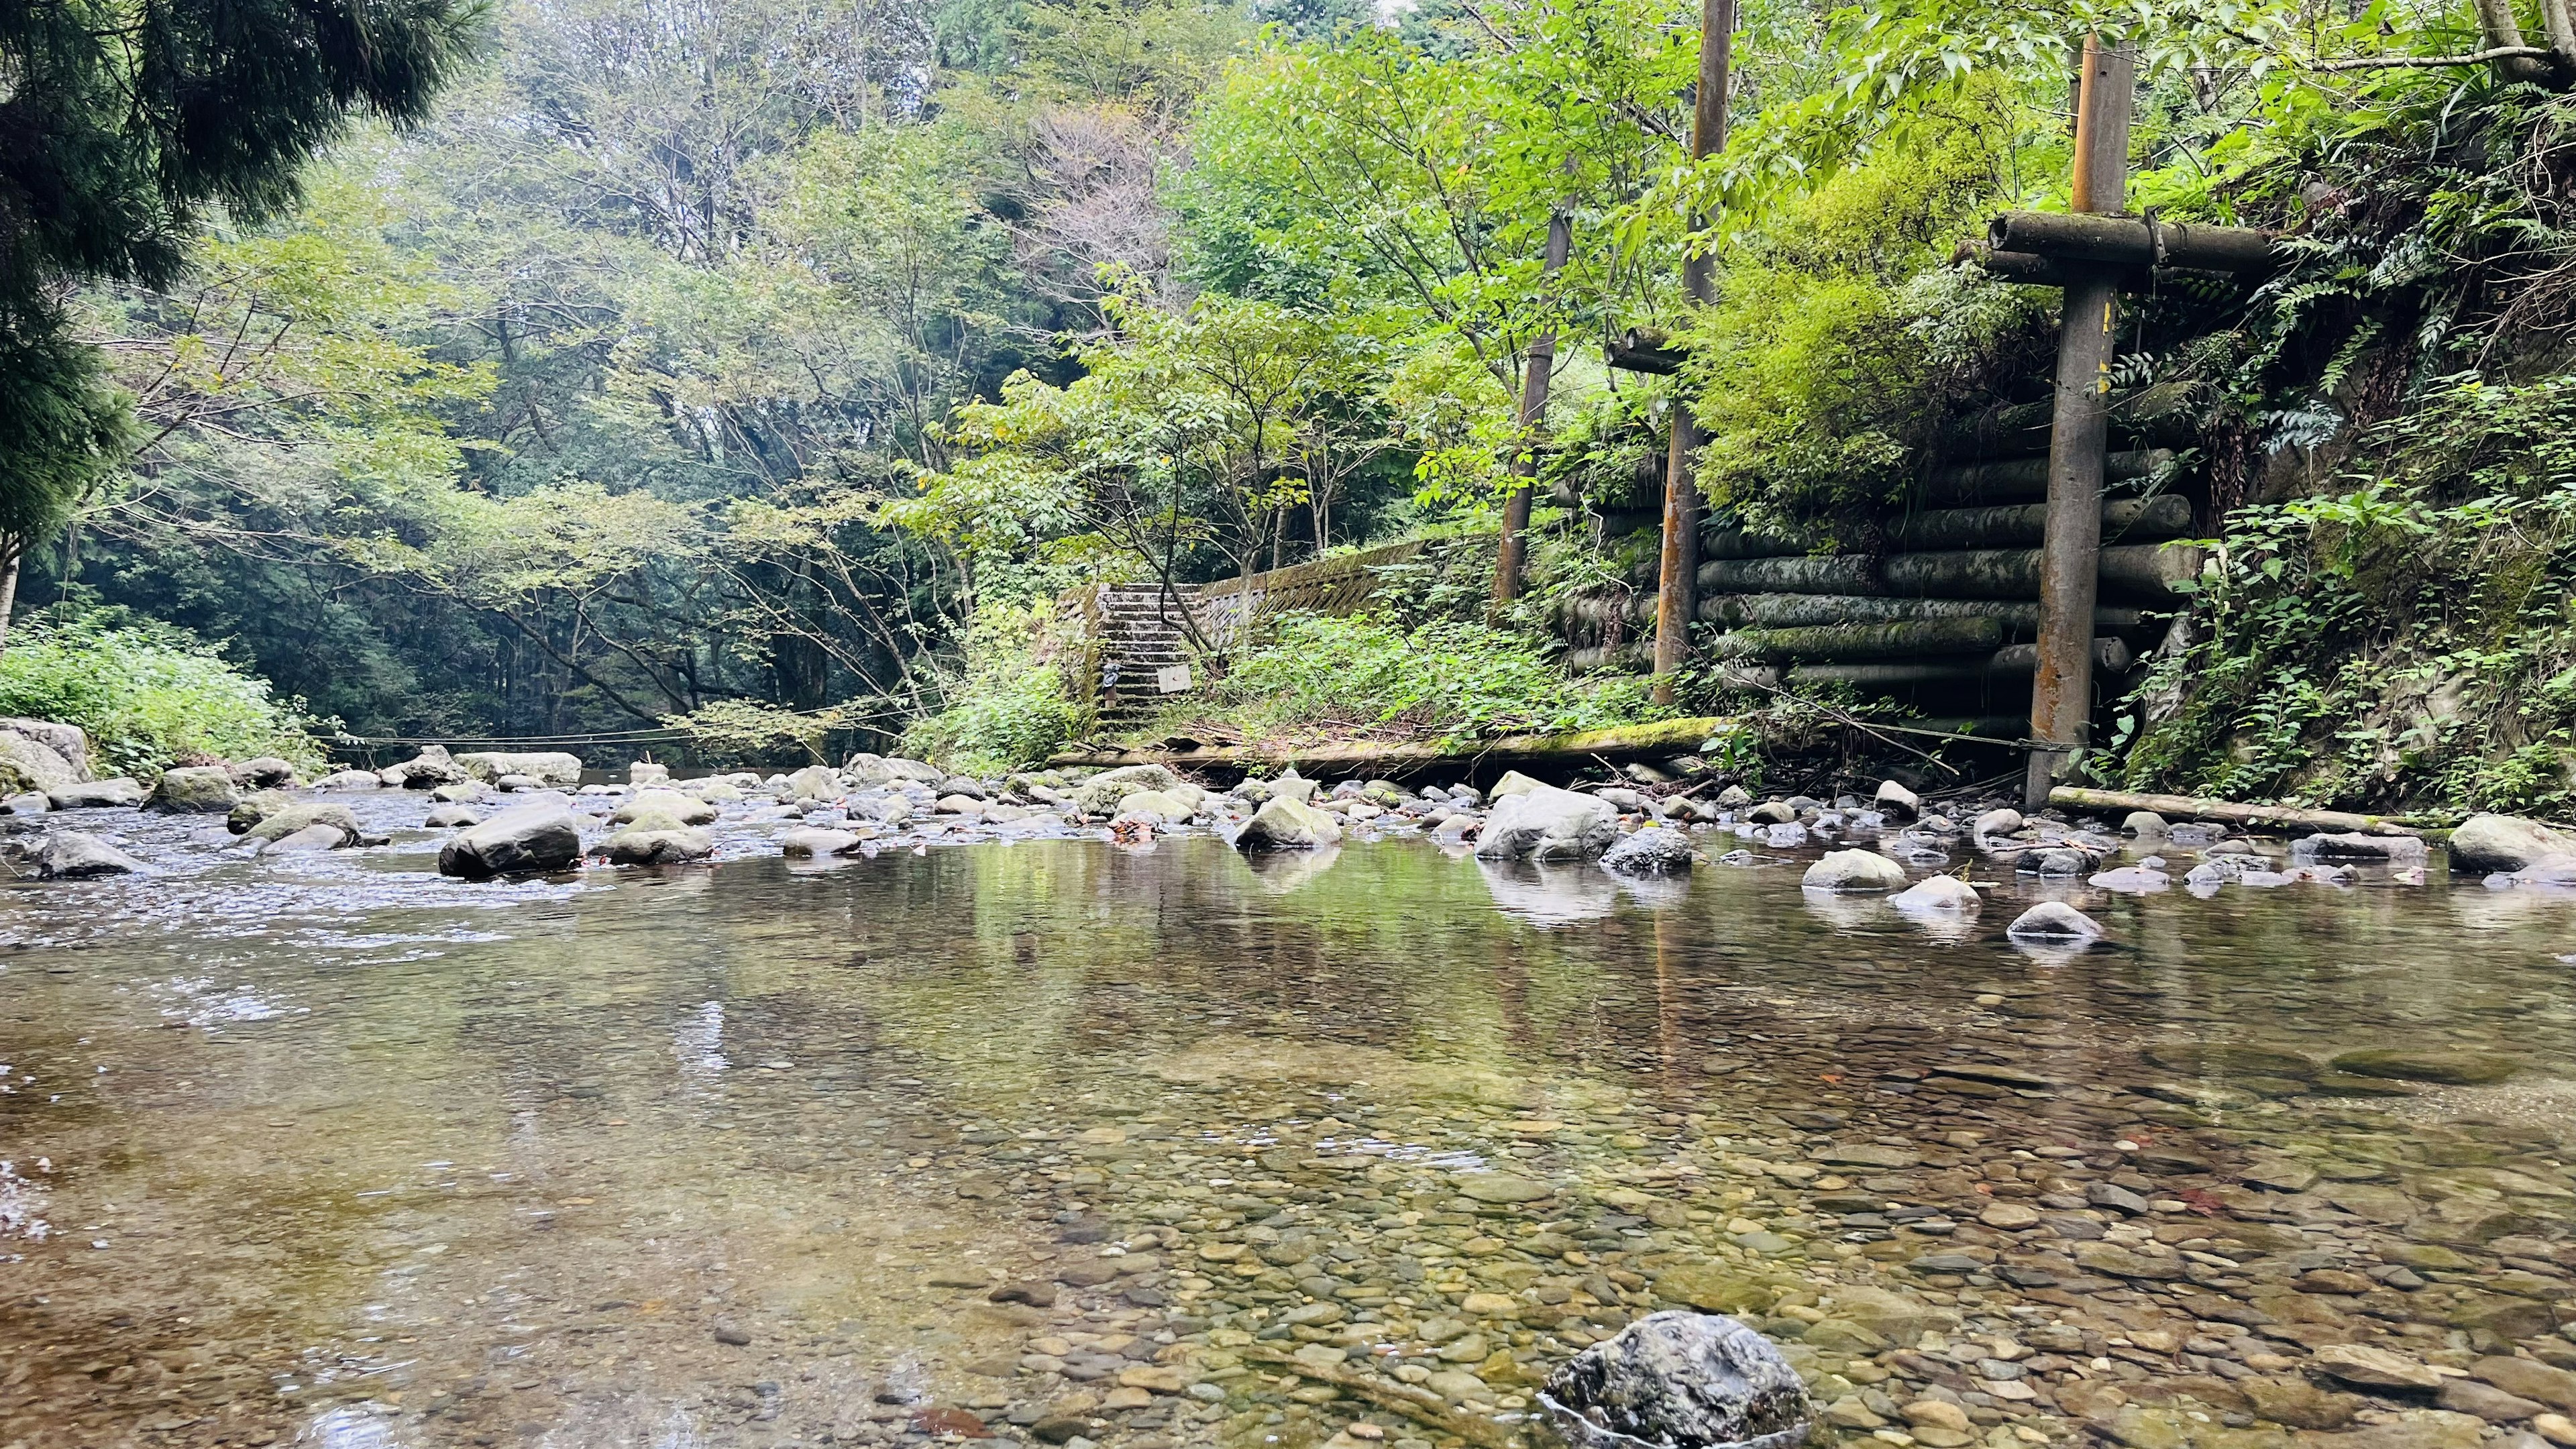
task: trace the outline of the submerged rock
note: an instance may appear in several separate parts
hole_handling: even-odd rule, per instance
[[[164,813],[222,814],[230,812],[238,803],[230,774],[221,767],[178,767],[165,773],[149,800],[149,808]]]
[[[1614,807],[1599,798],[1549,786],[1537,787],[1497,800],[1480,834],[1475,854],[1486,859],[1568,859],[1598,856],[1614,842],[1618,833]]]
[[[1314,849],[1336,844],[1341,838],[1340,826],[1329,813],[1284,794],[1276,794],[1264,802],[1234,835],[1231,843],[1239,850],[1290,849]]]
[[[80,832],[62,831],[48,836],[35,852],[34,859],[39,875],[45,879],[85,879],[111,876],[148,873],[148,868],[113,845],[95,836]]]
[[[445,843],[439,855],[440,874],[469,879],[479,879],[568,868],[579,861],[582,851],[578,824],[569,807],[558,799],[516,807],[460,832]]]
[[[1600,863],[1604,870],[1623,875],[1657,875],[1686,874],[1692,869],[1694,857],[1689,837],[1681,831],[1665,827],[1647,827],[1621,839],[1602,855]]]
[[[1981,911],[1982,901],[1974,888],[1956,876],[1933,875],[1890,897],[1889,904],[1902,911],[1913,913],[1972,914]]]
[[[1566,1440],[1580,1449],[1632,1449],[1632,1445],[1679,1449],[1786,1449],[1806,1438],[1814,1413],[1798,1374],[1767,1338],[1730,1317],[1668,1310],[1634,1321],[1613,1337],[1584,1350],[1548,1377],[1540,1399]]]
[[[2019,939],[2061,942],[2095,940],[2106,934],[2101,926],[2083,913],[2062,902],[2044,901],[2027,910],[2007,927],[2007,936]]]
[[[2452,833],[2447,845],[2454,870],[2466,872],[2517,872],[2551,857],[2576,856],[2576,841],[2534,820],[2494,814],[2472,815]]]
[[[1871,850],[1848,849],[1829,852],[1808,868],[1801,880],[1802,889],[1836,892],[1884,892],[1902,890],[1907,883],[1903,866],[1889,857]]]
[[[2395,1048],[2352,1051],[2334,1057],[2330,1064],[2338,1071],[2356,1076],[2457,1085],[2482,1085],[2504,1080],[2519,1071],[2521,1064],[2511,1058],[2489,1053],[2422,1048]]]

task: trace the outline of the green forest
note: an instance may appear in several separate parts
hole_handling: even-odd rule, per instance
[[[800,759],[830,733],[1021,764],[1088,732],[1053,601],[1081,583],[1222,580],[1405,538],[1436,544],[1366,619],[1299,618],[1220,661],[1208,704],[1261,722],[1469,733],[1795,706],[1702,666],[1660,707],[1633,672],[1570,669],[1565,619],[1652,585],[1652,535],[1611,526],[1655,509],[1672,410],[1698,419],[1697,479],[1719,522],[1831,553],[1884,554],[1951,439],[2046,397],[2058,292],[1997,278],[1954,255],[2000,209],[2065,209],[2072,46],[2100,34],[2139,56],[2129,210],[2276,231],[2287,263],[2271,276],[2158,285],[2125,309],[2112,382],[2125,420],[2188,479],[2207,561],[2124,695],[2105,701],[2088,773],[2104,783],[2363,807],[2552,809],[2576,778],[2576,373],[2563,338],[2576,313],[2576,29],[2566,1],[2439,3],[1744,3],[1734,31],[1724,150],[1689,154],[1702,10],[1664,0],[1253,0],[499,0],[486,9],[415,3],[401,73],[278,100],[255,162],[190,182],[186,147],[161,145],[154,206],[94,206],[79,237],[11,251],[9,606],[0,709],[113,724],[136,767],[300,736],[527,738],[685,728],[708,758]],[[1536,502],[1528,590],[1491,606],[1496,523],[1517,490]],[[1642,328],[1682,358],[1665,376],[1608,369],[1603,345]],[[0,43],[20,62],[87,52],[24,18]],[[1521,419],[1530,355],[1554,353],[1544,414]],[[222,695],[222,710],[172,703],[170,679]],[[1685,258],[1707,259],[1710,299],[1684,290]]]

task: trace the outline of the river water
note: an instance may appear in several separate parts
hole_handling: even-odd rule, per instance
[[[2088,1422],[2140,1444],[2472,1444],[2524,1426],[2479,1398],[2576,1365],[2567,1237],[2576,899],[2434,879],[2128,896],[2061,890],[2110,929],[2091,951],[2033,954],[2001,934],[2036,885],[1996,876],[1981,920],[1933,932],[1867,900],[1803,895],[1796,851],[1666,884],[1481,864],[1404,834],[1249,863],[1212,839],[1037,838],[934,845],[816,869],[779,860],[764,827],[729,828],[714,866],[477,885],[439,879],[427,831],[373,850],[244,859],[188,825],[98,812],[165,876],[0,891],[0,1445],[665,1446],[922,1442],[939,1434],[1150,1449],[1177,1444],[1427,1446],[1535,1441],[1533,1385],[1582,1345],[1659,1306],[1733,1310],[1786,1343],[1846,1443],[2067,1443]],[[2466,1085],[2340,1075],[2328,1058],[2387,1047],[2415,1053],[2412,1076],[2510,1076]],[[419,797],[360,800],[371,824],[417,824]]]

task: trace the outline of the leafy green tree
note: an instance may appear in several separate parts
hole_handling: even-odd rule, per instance
[[[398,0],[390,5],[334,0],[252,0],[220,5],[159,5],[120,0],[17,4],[0,5],[0,60],[10,75],[10,99],[0,133],[0,476],[0,629],[4,629],[25,548],[122,467],[127,436],[96,357],[70,337],[57,298],[64,284],[95,278],[166,286],[183,273],[197,229],[211,209],[249,220],[280,213],[297,199],[297,168],[359,113],[410,123],[426,116],[434,93],[461,61],[479,8],[468,0]]]

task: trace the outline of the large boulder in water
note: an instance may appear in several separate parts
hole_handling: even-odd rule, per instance
[[[88,808],[130,808],[142,805],[149,794],[140,782],[129,777],[118,777],[110,780],[80,783],[47,792],[49,803],[57,810]]]
[[[1311,850],[1339,843],[1342,830],[1331,814],[1287,795],[1274,795],[1263,803],[1231,839],[1236,848],[1247,851],[1270,850]]]
[[[1617,874],[1634,876],[1688,874],[1693,867],[1694,855],[1689,837],[1681,831],[1666,827],[1647,827],[1623,838],[1602,855],[1600,863],[1604,870]]]
[[[334,802],[302,801],[288,803],[251,825],[245,832],[249,838],[274,842],[315,829],[326,829],[337,833],[339,838],[333,849],[360,843],[363,833],[348,806]]]
[[[48,744],[15,730],[0,728],[0,794],[45,793],[74,786],[83,781],[84,773]]]
[[[378,772],[385,785],[409,789],[428,790],[440,785],[457,783],[470,778],[466,769],[453,758],[444,746],[427,745],[414,758]]]
[[[844,795],[844,787],[839,775],[827,766],[813,765],[799,769],[787,777],[783,790],[784,797],[790,801],[834,799]]]
[[[164,773],[148,802],[148,808],[165,813],[228,814],[238,803],[230,773],[219,766],[177,767]]]
[[[1541,785],[1497,800],[1483,827],[1474,853],[1484,859],[1580,859],[1601,855],[1618,837],[1616,809],[1596,796]]]
[[[84,879],[111,876],[148,873],[148,868],[104,840],[81,832],[62,831],[49,835],[37,849],[33,859],[43,879]]]
[[[85,781],[90,778],[91,764],[88,738],[80,727],[62,722],[20,717],[0,717],[0,732],[16,736],[47,750],[70,770],[74,780]]]
[[[1906,878],[1903,866],[1892,858],[1874,851],[1858,849],[1830,851],[1809,867],[1801,879],[1803,889],[1836,892],[1885,892],[1905,889]]]
[[[440,874],[470,879],[565,869],[579,861],[582,851],[578,822],[568,806],[558,799],[532,803],[501,812],[449,839],[439,852]]]
[[[717,806],[675,790],[651,789],[640,792],[622,804],[609,818],[616,823],[664,829],[702,825],[715,821],[720,813]]]
[[[1613,1337],[1584,1350],[1549,1376],[1539,1398],[1566,1441],[1580,1449],[1786,1449],[1807,1437],[1814,1413],[1798,1374],[1770,1341],[1734,1318],[1683,1311],[1665,1311],[1639,1318]]]
[[[523,776],[548,786],[578,786],[583,764],[577,755],[561,752],[512,752],[478,751],[455,755],[455,760],[473,779],[496,784],[507,776]]]
[[[277,756],[262,756],[229,765],[229,770],[238,787],[252,789],[266,789],[294,785],[297,781],[297,771],[291,762]]]
[[[2455,871],[2480,873],[2515,872],[2552,857],[2576,857],[2576,840],[2531,819],[2493,814],[2472,815],[2451,833],[2448,845],[2452,865]]]
[[[600,845],[599,853],[613,864],[637,865],[681,863],[706,859],[714,854],[715,844],[705,832],[690,828],[658,829],[630,827],[611,836]]]
[[[1149,764],[1107,770],[1085,781],[1074,790],[1072,800],[1078,812],[1085,815],[1108,816],[1116,814],[1127,796],[1144,791],[1165,791],[1180,783],[1172,771],[1161,765]]]

